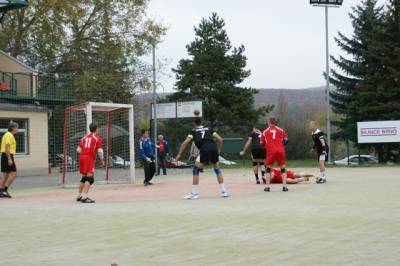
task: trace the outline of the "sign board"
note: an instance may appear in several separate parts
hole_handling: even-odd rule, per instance
[[[174,102],[170,103],[163,103],[157,104],[157,119],[163,119],[176,118],[176,103]],[[154,106],[152,103],[152,119],[154,119]]]
[[[194,112],[195,110],[199,110],[200,111],[200,115],[198,116],[202,117],[203,116],[202,101],[192,101],[190,102],[177,102],[177,117],[180,118],[186,118],[195,117]]]
[[[357,122],[358,134],[358,143],[393,143],[400,142],[400,121],[377,121],[373,122]]]

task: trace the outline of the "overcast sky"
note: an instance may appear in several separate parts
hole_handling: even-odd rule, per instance
[[[170,69],[176,66],[180,59],[187,57],[186,45],[194,39],[194,32],[193,27],[198,24],[203,17],[209,17],[212,12],[216,12],[225,19],[227,31],[233,45],[237,46],[241,44],[245,46],[248,59],[248,67],[253,74],[242,85],[257,88],[304,88],[324,85],[322,74],[325,68],[325,38],[324,9],[320,7],[313,7],[309,5],[309,0],[152,0],[149,9],[149,15],[168,26],[168,31],[157,51],[158,56],[168,59],[167,74],[160,78],[166,91],[171,91],[175,80]],[[341,53],[335,43],[333,38],[339,30],[348,35],[352,33],[352,29],[348,14],[353,6],[362,0],[345,0],[342,8],[330,8],[330,28],[330,52],[334,55]]]

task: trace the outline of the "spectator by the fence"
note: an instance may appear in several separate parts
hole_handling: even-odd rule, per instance
[[[160,175],[160,170],[162,167],[163,171],[163,175],[167,175],[166,166],[166,157],[169,151],[169,146],[168,141],[164,139],[163,135],[159,135],[158,138],[157,144],[158,154],[157,152],[158,162],[157,175]]]

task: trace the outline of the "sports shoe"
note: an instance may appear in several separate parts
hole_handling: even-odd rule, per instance
[[[324,178],[318,178],[316,182],[318,184],[323,184],[327,182],[328,181]]]
[[[256,180],[256,184],[260,184],[260,181],[258,180]]]
[[[267,182],[265,178],[263,176],[262,180],[265,185]]]
[[[88,197],[86,198],[81,200],[82,203],[94,203],[96,202]]]
[[[264,190],[264,192],[270,192],[270,187],[265,187]]]
[[[12,198],[10,194],[9,195],[8,191],[4,190],[1,192],[3,198]]]
[[[221,193],[221,197],[225,198],[229,197],[229,196],[228,192],[224,191],[222,192]]]
[[[76,199],[77,202],[80,202],[82,200],[82,196],[78,196]]]
[[[184,199],[190,200],[194,199],[198,199],[199,198],[199,194],[197,193],[198,194],[194,194],[191,192],[185,196]]]
[[[284,192],[288,192],[289,191],[287,187],[283,187],[282,190]]]
[[[2,191],[0,191],[0,198],[7,198],[4,192]]]

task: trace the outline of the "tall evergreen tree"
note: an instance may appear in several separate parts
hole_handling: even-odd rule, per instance
[[[380,104],[374,107],[374,112],[379,113],[382,120],[391,120],[400,118],[400,0],[389,0],[383,18],[383,22],[376,27],[375,30],[376,37],[373,41],[372,46],[372,51],[377,57],[380,66],[375,73],[375,80],[378,82],[377,91]]]
[[[375,28],[382,24],[382,8],[377,6],[377,0],[363,0],[362,3],[352,9],[352,13],[349,14],[351,19],[354,32],[352,36],[348,37],[340,32],[335,40],[340,48],[347,53],[348,57],[340,56],[339,58],[331,57],[336,67],[332,72],[331,82],[338,88],[331,93],[333,109],[335,113],[339,114],[340,119],[333,123],[338,127],[338,132],[333,136],[357,142],[357,122],[362,121],[374,120],[383,118],[375,110],[375,106],[379,106],[382,103],[377,95],[377,86],[379,83],[376,78],[376,72],[382,67],[376,55],[373,50],[372,45],[377,35]]]
[[[169,100],[203,100],[205,118],[211,127],[219,127],[220,129],[227,126],[232,129],[243,129],[252,125],[258,120],[259,114],[268,110],[267,108],[260,110],[254,109],[254,95],[257,92],[253,89],[238,87],[250,74],[250,70],[246,70],[247,57],[244,55],[245,49],[243,45],[233,48],[225,28],[225,21],[214,12],[209,19],[203,19],[198,27],[194,28],[196,37],[194,41],[187,45],[187,49],[190,59],[182,59],[177,68],[173,70],[177,77],[176,88],[177,92],[169,97]]]
[[[379,120],[400,120],[400,0],[390,0],[386,6],[382,23],[375,27],[375,31],[376,37],[373,41],[372,48],[373,53],[377,56],[380,66],[375,73],[374,77],[377,84],[377,93],[376,95],[379,100],[379,103],[371,108],[374,113],[379,115]],[[395,144],[378,145],[378,150],[384,160],[392,159],[392,157],[399,159],[399,143]]]

